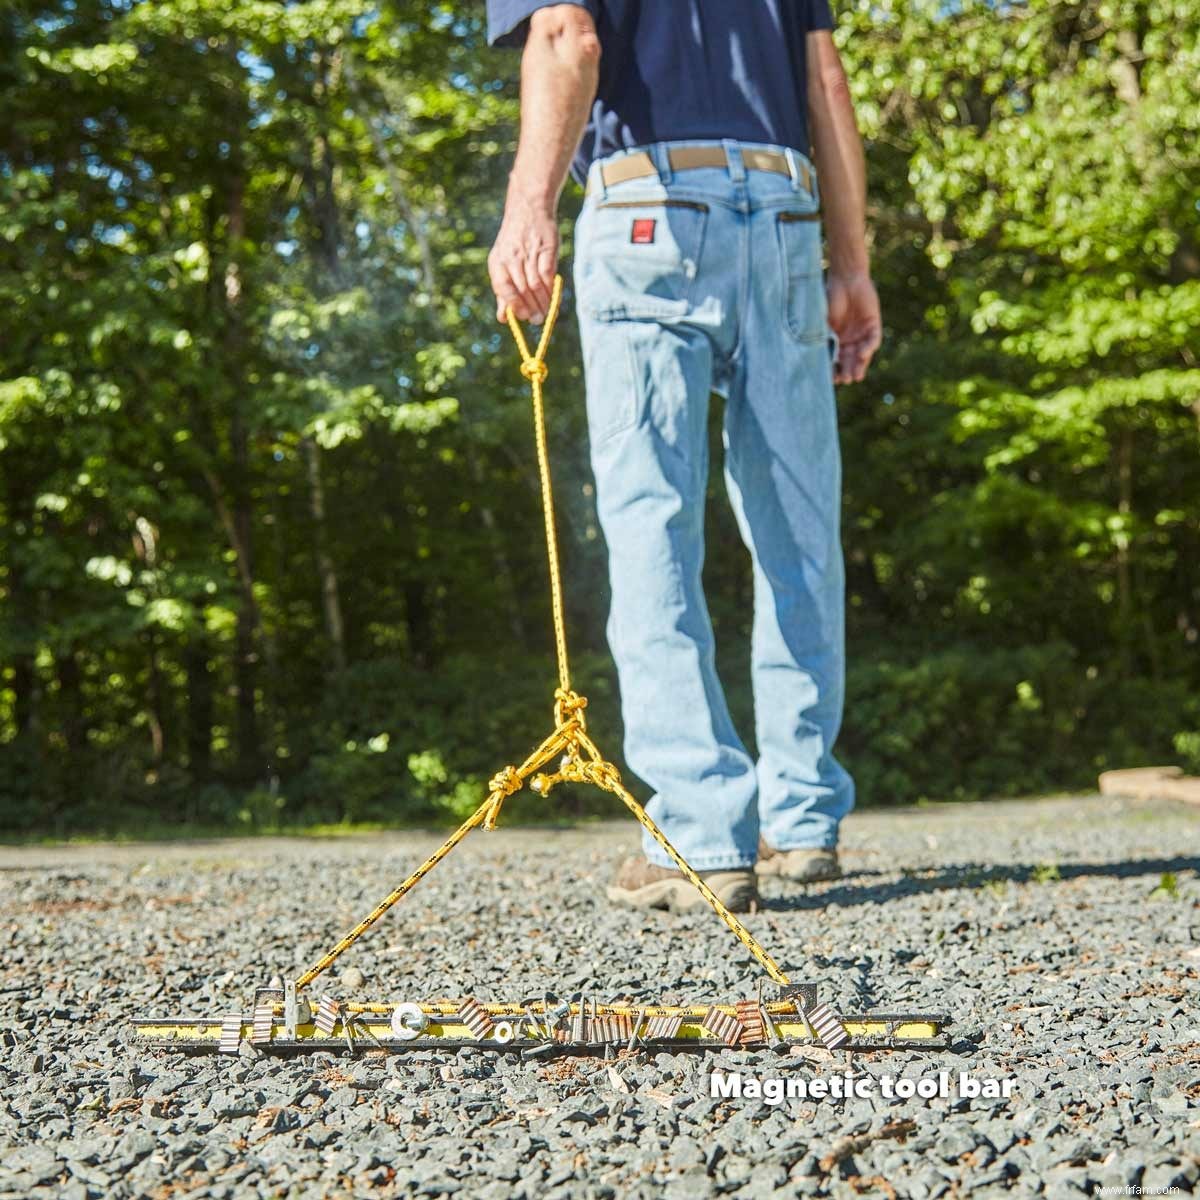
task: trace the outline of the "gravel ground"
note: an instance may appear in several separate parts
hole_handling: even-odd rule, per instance
[[[1012,1098],[762,1102],[709,1096],[709,1071],[802,1080],[846,1071],[845,1053],[664,1055],[526,1063],[514,1056],[473,1051],[405,1057],[191,1058],[139,1048],[126,1025],[130,1016],[240,1009],[256,985],[305,965],[438,841],[421,833],[332,841],[272,839],[127,847],[0,848],[0,1195],[28,1197],[483,1196],[901,1195],[1094,1194],[1101,1186],[1193,1190],[1200,1173],[1200,1015],[1195,1000],[1200,958],[1200,808],[1098,797],[856,814],[845,826],[846,880],[805,890],[770,881],[752,927],[795,977],[819,980],[823,997],[842,1010],[945,1010],[954,1022],[949,1051],[859,1054],[853,1070],[878,1077],[952,1073],[1014,1081]],[[602,885],[637,835],[633,823],[572,830],[477,833],[340,962],[328,990],[357,998],[394,1000],[468,994],[501,1000],[551,989],[564,995],[594,977],[606,992],[687,1001],[750,995],[757,976],[745,954],[712,915],[636,915],[606,907]]]

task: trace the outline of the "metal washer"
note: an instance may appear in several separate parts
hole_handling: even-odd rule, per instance
[[[405,1002],[397,1004],[393,1010],[390,1023],[393,1036],[400,1040],[407,1041],[416,1039],[425,1031],[429,1024],[429,1018],[417,1004]]]

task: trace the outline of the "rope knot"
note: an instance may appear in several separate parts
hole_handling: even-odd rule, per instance
[[[587,698],[571,690],[560,688],[555,690],[555,701],[564,719],[568,719],[577,712],[586,708],[588,704]]]
[[[523,786],[523,781],[517,769],[510,765],[505,767],[489,780],[489,794],[498,794],[505,798],[520,790]]]
[[[585,768],[588,779],[597,786],[607,791],[616,791],[621,785],[620,771],[612,764],[604,760],[590,763]]]
[[[528,357],[520,365],[521,374],[528,380],[532,382],[543,383],[548,375],[548,368],[543,360],[533,357]]]

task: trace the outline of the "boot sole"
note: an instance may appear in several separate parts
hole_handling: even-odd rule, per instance
[[[636,889],[624,889],[613,886],[607,887],[606,894],[611,903],[631,909],[657,909],[681,914],[709,904],[703,895],[681,876],[677,879],[661,880]],[[728,873],[715,872],[704,881],[729,912],[747,913],[758,900],[757,888],[752,876],[748,879],[744,872]]]

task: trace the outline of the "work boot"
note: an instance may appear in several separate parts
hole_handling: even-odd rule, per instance
[[[804,883],[824,882],[839,879],[842,874],[836,849],[804,848],[785,851],[775,850],[760,838],[756,870],[759,874],[779,876],[793,882]]]
[[[678,869],[660,867],[639,855],[626,859],[606,894],[610,901],[623,907],[665,909],[673,913],[680,913],[708,905],[706,900]],[[749,867],[696,872],[727,909],[733,912],[747,912],[756,904],[758,896],[754,871]]]

